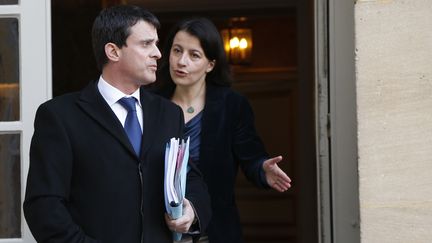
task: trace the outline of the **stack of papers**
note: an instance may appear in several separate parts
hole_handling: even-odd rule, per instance
[[[186,141],[182,139],[172,138],[170,140],[166,145],[165,156],[165,170],[164,187],[165,205],[167,212],[173,220],[183,216],[183,199],[185,195],[187,171],[187,165],[189,157],[189,144],[190,138],[188,137]],[[178,241],[181,240],[182,234],[174,231],[173,236],[174,240]]]

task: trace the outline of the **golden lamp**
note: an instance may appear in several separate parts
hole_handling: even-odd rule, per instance
[[[230,64],[250,64],[252,55],[252,30],[246,26],[246,18],[241,17],[239,18],[234,18],[230,20],[229,27],[221,30],[221,33],[224,44],[226,55]]]

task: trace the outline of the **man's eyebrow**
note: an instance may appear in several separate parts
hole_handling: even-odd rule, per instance
[[[146,38],[148,39],[143,39],[139,40],[139,43],[146,44],[153,43],[153,42],[157,44],[159,40],[155,38]]]

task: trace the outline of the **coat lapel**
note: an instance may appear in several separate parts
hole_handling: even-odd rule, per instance
[[[94,119],[98,123],[110,134],[117,140],[131,153],[136,156],[136,154],[120,122],[112,110],[108,105],[102,96],[99,92],[97,88],[97,82],[91,82],[82,92],[80,99],[77,102],[84,112]]]
[[[142,87],[140,91],[142,110],[143,108],[143,132],[141,152],[141,157],[147,153],[153,143],[152,140],[157,134],[158,126],[157,122],[159,118],[160,114],[160,110],[157,105],[154,101],[154,97],[147,92]]]
[[[223,132],[218,129],[220,126],[220,116],[222,116],[221,110],[223,110],[223,100],[218,88],[210,84],[207,84],[205,107],[203,111],[201,133],[201,139],[200,150],[205,152],[200,153],[200,162],[204,165],[207,158],[201,157],[206,154],[210,154],[214,148],[215,143],[218,132]]]

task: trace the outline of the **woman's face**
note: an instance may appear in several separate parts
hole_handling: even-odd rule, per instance
[[[169,59],[170,67],[170,74],[175,84],[182,86],[192,86],[201,82],[205,82],[206,74],[212,70],[214,66],[214,61],[209,61],[205,55],[198,38],[184,31],[179,31],[175,36],[171,47]]]

